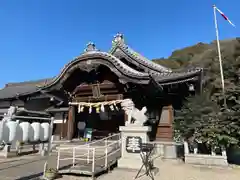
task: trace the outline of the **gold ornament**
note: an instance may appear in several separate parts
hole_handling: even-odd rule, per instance
[[[99,107],[96,107],[96,113],[100,113],[100,111]]]

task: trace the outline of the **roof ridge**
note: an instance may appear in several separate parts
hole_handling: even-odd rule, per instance
[[[5,84],[5,87],[14,87],[26,85],[31,85],[35,84],[36,85],[40,83],[46,82],[52,79],[53,78],[42,78],[44,79],[33,80],[18,82],[10,82]]]
[[[142,63],[146,63],[145,64],[153,67],[154,66],[159,67],[164,72],[172,72],[172,69],[158,64],[153,62],[149,59],[136,51],[130,47],[130,46],[123,42],[114,42],[112,47],[109,52],[112,56],[113,54],[117,48],[119,48],[123,51],[131,56],[137,60],[142,61]]]

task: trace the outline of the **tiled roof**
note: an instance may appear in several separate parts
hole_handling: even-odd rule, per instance
[[[133,50],[124,43],[122,34],[118,34],[117,38],[120,38],[120,40],[113,44],[113,46],[109,53],[98,51],[93,43],[89,43],[88,47],[84,53],[67,64],[65,66],[60,74],[54,78],[43,79],[35,81],[30,81],[15,83],[9,83],[2,89],[0,89],[0,100],[14,98],[20,96],[31,94],[43,89],[54,85],[64,78],[67,78],[66,74],[70,72],[71,68],[74,69],[73,66],[79,65],[88,58],[96,59],[103,58],[99,60],[106,65],[111,66],[114,72],[120,76],[124,76],[127,80],[129,82],[133,81],[139,83],[147,84],[152,76],[158,83],[163,84],[183,82],[187,81],[197,75],[201,71],[200,69],[196,69],[178,72],[174,72],[170,69],[160,65],[156,64]],[[116,53],[115,55],[114,52],[116,48],[120,48],[129,56],[135,61],[146,68],[147,71],[141,72],[129,66],[116,57]]]
[[[127,45],[123,43],[115,43],[110,51],[110,54],[114,54],[115,50],[118,48],[124,51],[127,55],[131,57],[140,64],[144,65],[149,68],[152,69],[157,72],[172,72],[172,70],[171,69],[158,64],[153,62],[135,51]]]
[[[16,86],[31,85],[40,86],[47,83],[53,79],[51,78],[44,78],[46,79],[42,79],[30,81],[19,82],[7,83],[5,86],[5,87]]]
[[[25,95],[33,93],[37,91],[39,86],[45,85],[44,84],[49,82],[52,79],[48,78],[50,79],[43,79],[35,81],[30,81],[14,83],[10,83],[6,84],[4,88],[2,89],[0,89],[0,99],[6,99],[13,98],[19,95]]]

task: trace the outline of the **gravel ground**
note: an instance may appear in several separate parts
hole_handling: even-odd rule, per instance
[[[239,180],[240,174],[240,169],[236,167],[224,167],[211,167],[194,166],[185,164],[181,162],[171,161],[167,161],[157,160],[159,161],[155,162],[155,166],[158,168],[158,172],[155,176],[155,180],[210,180]],[[113,171],[107,174],[102,175],[96,179],[103,180],[129,180],[134,179],[137,173],[137,171],[124,170],[115,168]],[[58,180],[89,180],[92,178],[85,177],[63,176],[63,177]],[[150,178],[145,176],[142,177],[138,179],[140,180],[150,180]]]

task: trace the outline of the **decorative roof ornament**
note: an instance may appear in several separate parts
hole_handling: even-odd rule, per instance
[[[87,45],[86,49],[83,51],[87,52],[92,51],[97,51],[96,46],[93,42],[89,42]]]
[[[122,43],[123,45],[124,41],[124,35],[118,32],[114,37],[114,40],[111,42],[114,44],[118,43]]]

